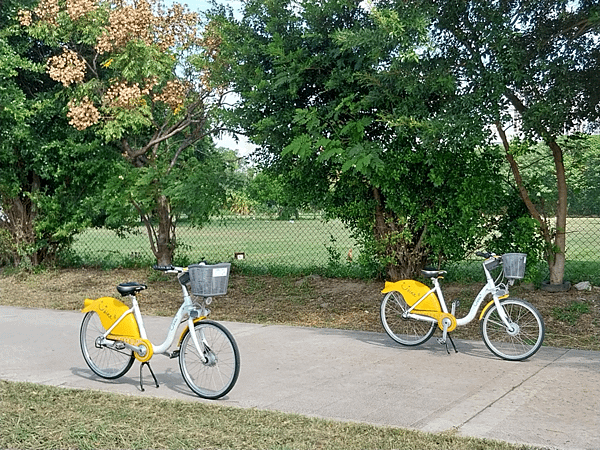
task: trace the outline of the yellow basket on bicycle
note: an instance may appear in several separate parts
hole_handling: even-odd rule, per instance
[[[193,264],[188,267],[191,291],[193,295],[205,297],[212,297],[226,294],[231,265],[230,263],[220,263],[215,265],[197,264]]]

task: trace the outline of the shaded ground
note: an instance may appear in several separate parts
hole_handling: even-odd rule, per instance
[[[245,322],[310,326],[383,332],[379,317],[379,308],[383,283],[358,280],[328,279],[317,276],[276,278],[265,276],[246,276],[231,274],[227,296],[215,298],[211,307],[211,319]],[[17,306],[74,310],[81,309],[84,299],[118,295],[115,287],[119,282],[136,281],[147,283],[149,288],[139,300],[143,314],[173,315],[179,306],[181,299],[181,290],[174,276],[163,276],[149,269],[121,269],[109,271],[94,269],[65,269],[34,274],[24,272],[0,276],[0,304]],[[595,288],[590,291],[571,290],[565,293],[550,293],[524,286],[511,289],[511,296],[524,298],[534,304],[544,317],[547,335],[544,345],[594,350],[600,350],[600,289]],[[459,318],[466,314],[476,294],[483,283],[470,285],[443,284],[446,300],[459,299],[461,303],[457,314]],[[478,321],[474,321],[467,326],[458,328],[452,335],[457,338],[480,339]]]

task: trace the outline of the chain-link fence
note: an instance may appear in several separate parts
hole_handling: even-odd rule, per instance
[[[255,217],[230,215],[216,218],[200,229],[181,224],[177,227],[178,257],[193,261],[203,258],[210,262],[238,260],[241,264],[270,268],[278,266],[293,267],[299,270],[357,261],[361,250],[347,228],[339,221],[324,221],[319,215],[305,216],[289,221]],[[121,235],[106,229],[90,229],[76,237],[74,252],[86,263],[95,264],[112,260],[119,261],[130,259],[153,260],[145,228],[141,227],[134,234]],[[567,259],[565,278],[575,281],[590,280],[600,284],[600,218],[590,217],[568,218],[566,255]]]
[[[306,216],[291,220],[278,220],[262,217],[228,215],[215,218],[207,225],[200,229],[181,224],[176,228],[177,246],[176,257],[194,261],[204,259],[211,262],[236,260],[244,264],[269,267],[284,266],[301,268],[323,267],[329,264],[347,261],[358,257],[360,250],[347,228],[339,220],[326,221],[316,215]],[[145,228],[141,227],[133,233],[119,235],[113,231],[101,228],[90,229],[77,236],[73,249],[82,260],[94,264],[105,260],[142,259],[153,258]]]

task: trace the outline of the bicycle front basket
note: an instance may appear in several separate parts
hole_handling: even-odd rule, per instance
[[[190,279],[191,291],[193,295],[205,297],[209,297],[221,295],[225,295],[227,291],[228,281],[231,263],[221,263],[213,265],[192,264],[188,268]]]
[[[524,278],[526,263],[526,254],[520,253],[508,253],[503,255],[502,254],[504,276],[508,279],[520,279]]]

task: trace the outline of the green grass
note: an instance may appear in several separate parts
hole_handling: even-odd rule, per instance
[[[589,262],[598,262],[600,258],[600,218],[569,218],[567,222],[566,249],[567,259],[574,261]]]
[[[30,384],[0,381],[0,448],[39,449],[75,448],[80,449],[148,448],[175,449],[245,449],[249,448],[272,449],[399,449],[430,450],[434,449],[475,450],[489,450],[530,449],[530,447],[488,440],[460,437],[453,433],[431,434],[401,429],[318,419],[292,414],[228,407],[198,402],[135,397],[90,391],[84,391]]]

